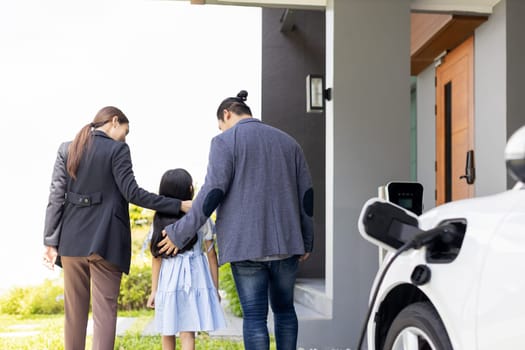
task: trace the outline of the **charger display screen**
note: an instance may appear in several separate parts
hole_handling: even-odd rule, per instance
[[[413,213],[417,215],[421,215],[423,208],[423,187],[420,183],[414,182],[391,182],[387,184],[386,189],[389,201],[396,204]]]
[[[399,198],[398,199],[398,205],[408,210],[413,210],[413,198],[409,197],[401,197]]]

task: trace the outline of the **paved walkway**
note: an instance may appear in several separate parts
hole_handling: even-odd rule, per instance
[[[218,337],[237,338],[242,339],[242,318],[237,317],[226,311],[225,310],[225,315],[227,327],[223,329],[208,333],[212,337]],[[157,331],[156,333],[153,318],[146,326],[143,331],[142,335],[158,335]]]
[[[237,317],[230,313],[227,308],[227,302],[224,297],[221,302],[225,315],[227,327],[208,334],[213,337],[237,338],[242,339],[242,318]],[[117,321],[117,335],[122,335],[130,329],[136,320],[136,318],[130,317],[119,317]],[[319,314],[300,304],[296,303],[295,305],[297,314],[299,319],[307,319],[319,317]],[[152,318],[143,329],[142,334],[147,336],[158,335],[155,329],[153,318],[153,315]],[[270,334],[273,334],[274,327],[272,310],[269,308],[268,323],[268,327]],[[88,334],[92,336],[92,324],[90,318],[88,325]]]
[[[236,317],[228,311],[225,299],[223,297],[221,304],[222,304],[225,315],[227,327],[216,331],[209,333],[210,337],[216,337],[235,338],[242,339],[242,318]],[[117,335],[123,335],[131,328],[136,321],[136,318],[130,317],[118,317],[117,322],[117,329],[116,331]],[[158,335],[155,329],[153,316],[151,320],[143,329],[142,334],[148,336]],[[273,316],[270,311],[268,321],[268,325],[270,333],[273,334]],[[92,320],[90,319],[88,323],[88,335],[92,335]]]

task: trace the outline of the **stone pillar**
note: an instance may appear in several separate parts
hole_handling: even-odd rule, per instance
[[[410,0],[329,0],[326,13],[326,86],[332,88],[332,101],[328,102],[326,112],[326,203],[327,266],[326,279],[327,293],[332,299],[332,319],[322,320],[300,321],[299,346],[306,349],[354,348],[358,340],[360,330],[367,308],[370,290],[378,265],[378,249],[360,237],[357,228],[357,220],[363,203],[369,198],[377,195],[377,187],[391,180],[410,180]]]
[[[525,23],[523,20],[525,17],[525,2],[521,0],[505,0],[506,12],[506,51],[507,55],[506,60],[506,78],[507,84],[506,88],[507,98],[507,139],[518,129],[525,124],[525,105],[524,101],[525,79],[525,69],[523,64],[525,61],[525,41],[523,37],[525,30]],[[507,183],[509,188],[514,185],[515,181],[509,177]]]
[[[525,42],[522,35],[525,30],[525,24],[522,20],[525,16],[525,2],[518,0],[503,0],[495,6],[487,22],[478,28],[475,33],[475,100],[475,137],[476,159],[476,196],[482,196],[497,193],[513,186],[515,182],[507,175],[503,154],[507,139],[521,126],[525,124],[525,106],[523,99],[525,72],[523,65],[525,58]]]

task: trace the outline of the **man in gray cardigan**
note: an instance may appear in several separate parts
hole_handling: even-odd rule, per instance
[[[167,236],[161,243],[161,252],[174,253],[188,242],[198,229],[217,207],[216,226],[220,265],[230,261],[243,312],[243,329],[245,349],[269,349],[269,340],[267,324],[268,298],[274,314],[275,334],[277,349],[296,349],[298,324],[293,301],[293,292],[299,261],[307,259],[313,247],[313,193],[310,173],[302,149],[294,139],[285,133],[252,117],[250,109],[245,103],[247,92],[241,91],[236,98],[226,98],[217,109],[219,128],[223,132],[212,140],[205,182],[193,203],[192,209],[181,219],[174,224],[166,227]]]

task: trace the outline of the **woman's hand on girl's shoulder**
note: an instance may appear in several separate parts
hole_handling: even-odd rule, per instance
[[[180,210],[186,213],[191,209],[192,205],[192,201],[191,200],[187,200],[185,201],[181,201],[181,203]]]

